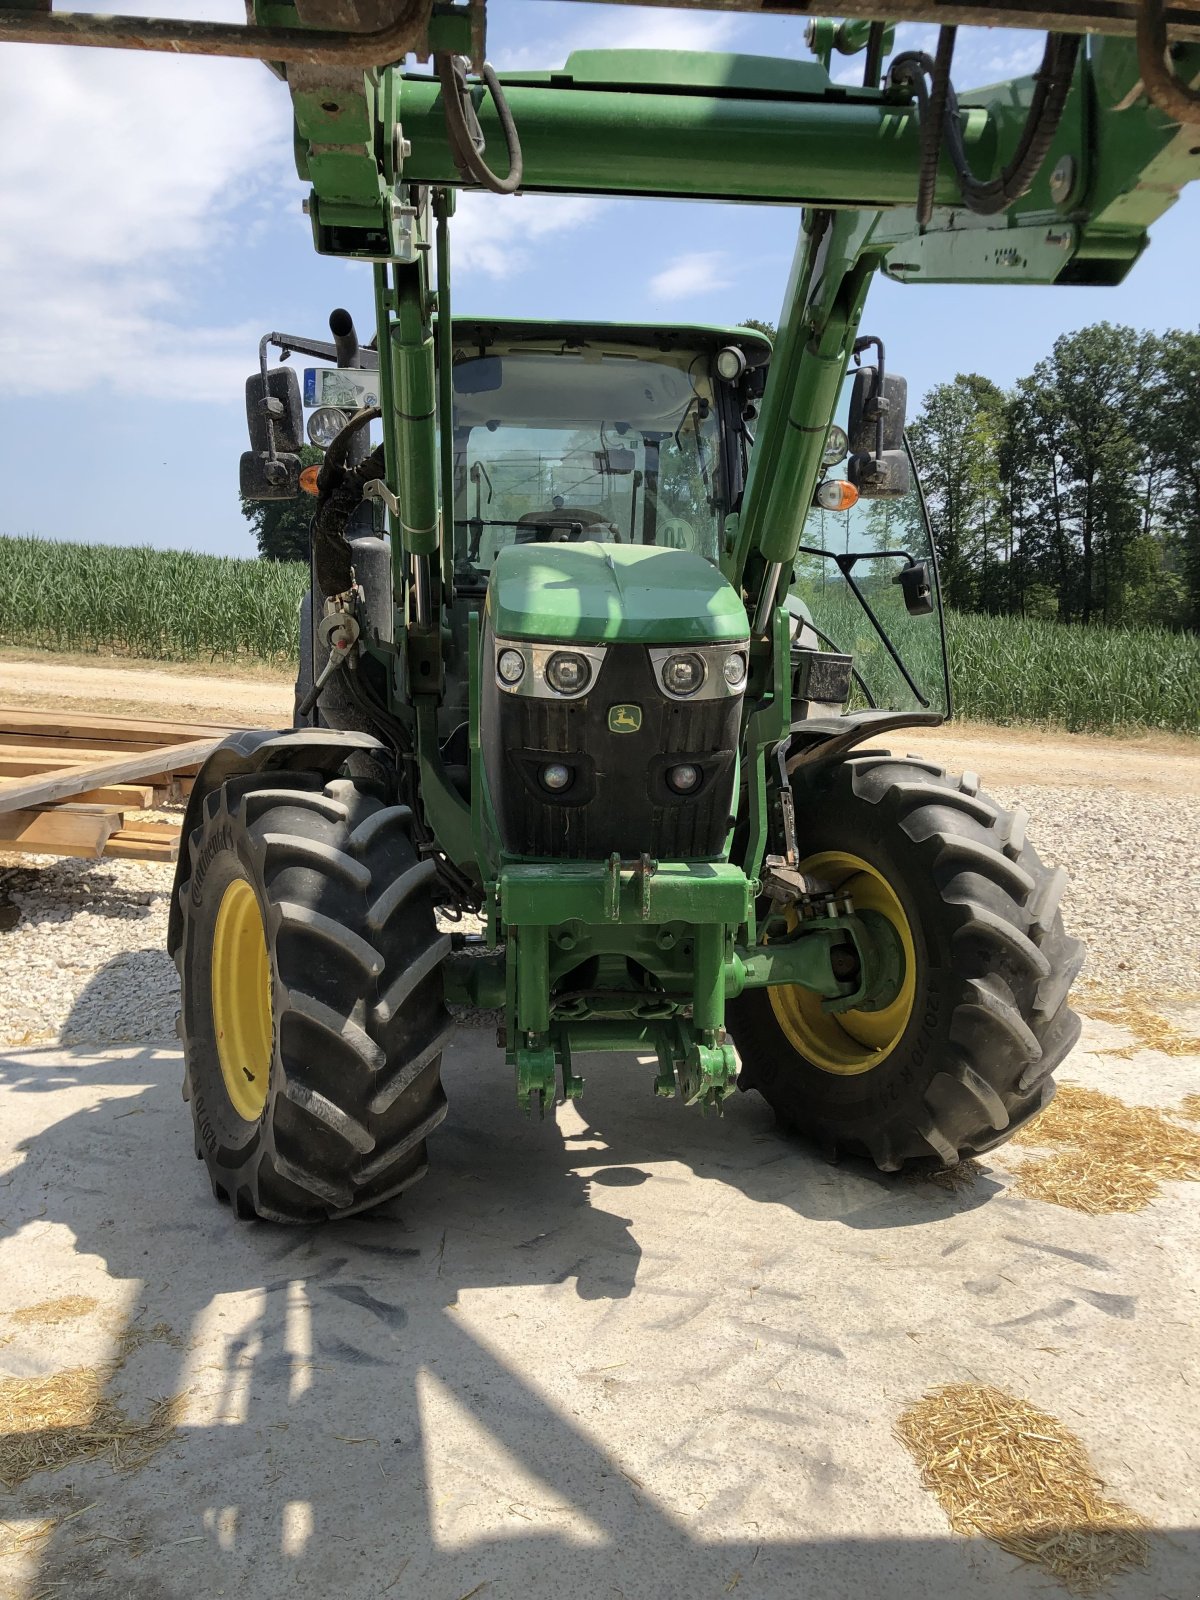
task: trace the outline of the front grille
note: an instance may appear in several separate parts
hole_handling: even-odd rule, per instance
[[[485,675],[483,728],[491,791],[505,848],[523,856],[603,860],[615,852],[627,860],[646,852],[659,859],[716,857],[721,854],[728,829],[740,704],[737,697],[686,703],[667,699],[654,677],[645,646],[625,644],[610,647],[596,683],[585,698],[561,702],[489,692]],[[675,797],[665,783],[666,768],[684,759],[701,767],[705,777],[698,794]],[[537,774],[546,762],[561,757],[574,773],[570,791],[552,798],[542,787]],[[643,714],[640,730],[615,734],[609,727],[609,709],[618,704],[637,705]]]

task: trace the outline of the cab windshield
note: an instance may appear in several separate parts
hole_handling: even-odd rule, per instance
[[[716,562],[727,501],[722,476],[719,423],[707,352],[647,352],[644,348],[517,350],[500,354],[456,353],[454,369],[455,574],[460,587],[482,586],[500,550],[509,545],[577,541],[650,544],[695,551]]]

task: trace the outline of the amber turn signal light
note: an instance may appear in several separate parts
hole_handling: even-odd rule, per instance
[[[860,497],[856,487],[848,481],[839,479],[827,479],[819,485],[816,495],[816,503],[822,508],[829,511],[847,511],[855,505]]]
[[[299,486],[303,492],[314,496],[319,493],[318,484],[318,477],[321,469],[319,465],[310,465],[302,470],[299,475]]]

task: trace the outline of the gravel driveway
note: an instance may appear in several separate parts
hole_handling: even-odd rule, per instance
[[[0,936],[0,1044],[152,1041],[173,1038],[178,980],[164,947],[172,870],[162,864],[23,858],[0,855],[0,902],[6,897],[21,914],[16,926]],[[1144,999],[1200,999],[1200,925],[1195,914],[1195,886],[1200,880],[1200,755],[1192,793],[1142,795],[1117,787],[1023,786],[1020,792],[999,784],[990,791],[1006,805],[1024,804],[1031,814],[1030,835],[1047,861],[1066,866],[1072,878],[1063,906],[1070,930],[1084,938],[1090,950],[1081,988],[1114,996],[1133,989]]]

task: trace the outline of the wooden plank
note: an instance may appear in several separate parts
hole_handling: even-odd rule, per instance
[[[65,752],[66,757],[81,760],[98,753],[121,754],[153,749],[162,745],[163,740],[153,735],[120,740],[105,738],[103,730],[79,730],[75,738],[69,732],[41,733],[0,727],[0,749],[11,754],[31,753],[47,751]]]
[[[6,754],[0,746],[0,777],[22,776],[55,770],[64,763],[43,757],[25,755],[19,756]]]
[[[120,830],[123,837],[151,840],[164,840],[170,842],[177,842],[181,832],[180,825],[173,823],[134,821],[124,822]]]
[[[76,798],[81,802],[90,802],[97,803],[106,802],[121,805],[130,809],[151,809],[154,805],[154,787],[148,784],[130,785],[113,784],[80,793]]]
[[[144,776],[144,781],[157,790],[169,791],[173,794],[181,782],[186,782],[187,786],[181,792],[185,796],[190,793],[191,783],[199,769],[200,763],[191,763],[171,770]]]
[[[80,765],[79,752],[71,752],[66,759],[47,759],[41,754],[36,755],[8,756],[0,748],[0,779],[29,776],[60,771],[67,766],[74,767]],[[156,773],[147,776],[142,780],[147,788],[157,787],[167,789],[179,778],[179,773],[194,773],[198,767],[198,762],[187,766],[174,769],[169,773]],[[101,753],[105,760],[112,755],[115,759],[116,752],[106,751]],[[190,790],[184,789],[185,794]]]
[[[0,780],[0,812],[52,802],[110,783],[118,783],[171,773],[180,769],[194,769],[222,742],[220,738],[212,737],[141,752],[111,757],[36,776]]]
[[[0,743],[5,742],[7,734],[43,737],[52,742],[83,742],[103,745],[133,743],[177,743],[189,737],[227,734],[236,730],[233,725],[185,722],[167,719],[121,717],[102,712],[30,710],[0,706]]]
[[[29,809],[60,815],[83,815],[122,818],[124,808],[110,803],[92,803],[82,802],[76,795],[70,802],[56,803],[35,806]],[[117,827],[122,825],[118,820]]]
[[[104,857],[171,863],[175,861],[179,839],[145,839],[131,834],[126,830],[120,830],[109,838],[105,845],[103,853]]]
[[[68,810],[63,807],[44,810],[13,810],[0,814],[0,849],[15,849],[21,852],[99,857],[107,841],[120,827],[120,813],[105,814],[102,810]]]

